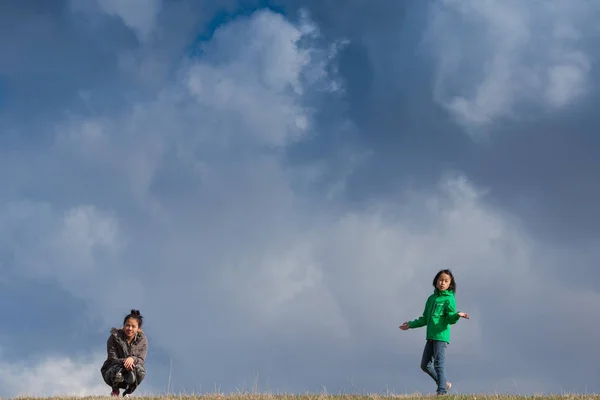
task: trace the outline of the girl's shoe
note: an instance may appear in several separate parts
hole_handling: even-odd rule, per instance
[[[129,386],[128,386],[123,393],[123,397],[130,397],[132,393],[132,391],[131,391]]]
[[[446,382],[446,392],[444,393],[437,393],[437,396],[442,396],[448,394],[448,392],[450,389],[452,385],[450,382]]]

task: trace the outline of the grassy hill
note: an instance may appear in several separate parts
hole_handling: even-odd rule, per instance
[[[546,395],[522,396],[495,394],[471,394],[467,395],[455,394],[449,394],[445,396],[425,395],[418,394],[396,395],[338,395],[316,394],[297,395],[255,394],[209,394],[207,395],[172,395],[145,397],[141,395],[133,396],[138,399],[153,400],[406,400],[417,399],[421,400],[439,398],[445,399],[466,400],[523,400],[527,399],[544,400],[589,400],[593,399],[600,400],[600,394],[569,394],[548,396]],[[105,399],[110,396],[104,396],[100,397],[56,397],[52,398],[30,397],[17,397],[21,400],[38,400],[42,399],[63,400],[96,400]]]

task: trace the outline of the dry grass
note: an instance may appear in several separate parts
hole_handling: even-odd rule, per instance
[[[575,394],[555,395],[551,396],[545,395],[521,396],[494,394],[471,394],[467,395],[453,394],[442,396],[414,394],[396,395],[340,395],[318,394],[295,395],[277,394],[243,394],[217,394],[195,395],[171,395],[146,397],[139,395],[134,397],[138,399],[151,400],[397,400],[407,400],[416,399],[423,400],[437,398],[463,400],[523,400],[527,399],[544,400],[556,399],[573,400],[588,400],[595,399],[600,400],[600,394]],[[38,400],[42,399],[53,400],[96,400],[105,399],[110,396],[98,397],[68,397],[63,397],[46,398],[38,397],[18,397],[19,400]]]

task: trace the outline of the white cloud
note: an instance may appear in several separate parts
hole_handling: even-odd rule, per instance
[[[64,356],[45,357],[32,363],[31,360],[10,363],[6,362],[0,363],[0,392],[2,396],[7,398],[18,397],[50,397],[67,396],[72,397],[105,396],[110,394],[111,389],[103,380],[100,369],[106,358],[106,354],[91,354],[87,357],[75,358]],[[136,390],[135,395],[149,395],[158,391],[145,381]]]
[[[560,107],[567,105],[571,100],[581,95],[585,94],[588,88],[588,81],[587,77],[591,69],[591,64],[587,56],[581,52],[574,52],[570,54],[565,54],[563,62],[551,67],[548,72],[548,80],[546,90],[547,101],[553,106]]]
[[[524,105],[544,106],[550,109],[559,109],[573,103],[588,92],[591,67],[590,55],[584,51],[584,40],[591,32],[587,25],[600,10],[596,4],[584,1],[561,2],[553,1],[484,0],[478,1],[439,0],[431,4],[431,16],[427,34],[427,40],[436,64],[435,99],[450,112],[455,119],[470,132],[474,134],[498,121],[508,118],[519,119],[523,117],[519,110]]]
[[[101,17],[107,16],[117,18],[137,36],[138,40],[144,42],[150,39],[157,26],[158,17],[162,8],[162,0],[130,0],[126,1],[114,0],[97,0],[89,2],[83,2],[76,0],[71,0],[69,4],[72,11],[85,15],[93,25],[97,24]]]
[[[99,253],[116,250],[118,244],[115,240],[116,230],[115,221],[109,216],[105,216],[100,213],[92,206],[81,206],[70,209],[63,215],[51,208],[48,204],[23,202],[6,207],[3,219],[9,226],[20,226],[25,228],[27,232],[34,236],[26,239],[36,241],[37,253],[30,253],[26,247],[20,248],[17,241],[11,241],[16,245],[12,248],[26,270],[45,276],[55,276],[62,269],[67,277],[74,273],[80,276],[85,276],[87,271],[94,269],[94,259]],[[70,260],[67,264],[64,260]]]
[[[56,237],[56,246],[60,248],[69,248],[67,257],[73,260],[73,263],[82,268],[89,266],[93,263],[93,255],[98,248],[103,249],[114,250],[118,244],[116,236],[117,234],[117,228],[115,220],[109,216],[103,216],[92,206],[81,206],[68,211],[64,217],[63,223],[60,231]]]
[[[126,240],[120,235],[118,223],[115,216],[90,205],[84,205],[68,208],[63,212],[59,206],[54,207],[50,204],[24,201],[6,205],[0,217],[4,227],[0,232],[6,247],[12,253],[14,266],[22,276],[32,279],[54,279],[76,296],[90,300],[98,309],[107,314],[122,311],[122,300],[111,296],[106,298],[105,293],[116,291],[125,291],[131,295],[142,299],[143,292],[137,281],[115,280],[114,276],[120,274],[124,267],[121,249],[128,246]]]
[[[91,396],[106,395],[110,393],[110,387],[104,383],[100,374],[100,368],[105,357],[99,356],[94,356],[87,360],[74,360],[68,357],[53,357],[42,360],[32,365],[24,362],[16,363],[0,363],[0,388],[4,397],[30,396],[47,397],[63,395],[76,396]]]
[[[112,0],[96,0],[99,6],[105,13],[119,17],[130,29],[134,30],[140,39],[145,40],[152,32],[155,26],[157,16],[161,8],[162,0],[130,0],[126,1]]]
[[[333,90],[338,89],[333,76],[328,76],[324,69],[337,49],[334,45],[331,50],[305,47],[300,42],[314,39],[319,33],[309,20],[304,19],[298,26],[290,24],[283,16],[266,11],[258,11],[250,18],[241,18],[216,30],[211,41],[203,46],[204,56],[190,68],[187,74],[187,88],[202,107],[199,111],[205,113],[204,119],[211,122],[210,126],[224,126],[219,135],[224,140],[244,140],[247,136],[261,144],[280,146],[302,138],[310,128],[311,114],[301,97],[311,85],[317,85],[323,82]],[[227,121],[213,121],[221,112],[230,115]],[[233,138],[223,137],[234,134]],[[244,126],[235,130],[234,126]]]

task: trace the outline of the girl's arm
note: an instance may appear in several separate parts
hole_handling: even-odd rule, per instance
[[[411,329],[422,327],[426,325],[427,321],[425,316],[428,306],[429,302],[429,298],[426,302],[424,310],[422,315],[418,318],[414,320],[408,322],[408,327]]]
[[[134,355],[132,355],[132,359],[133,358],[136,365],[138,365],[144,363],[146,358],[148,345],[147,339],[144,335],[142,342],[140,346],[140,350]]]
[[[112,334],[107,341],[107,358],[112,362],[114,362],[123,363],[125,359],[123,358],[118,357],[117,347],[117,343],[116,343],[114,338]]]
[[[448,302],[446,311],[447,315],[447,320],[449,324],[455,324],[460,318],[461,317],[457,311],[456,306],[456,302],[454,298],[451,298]]]

